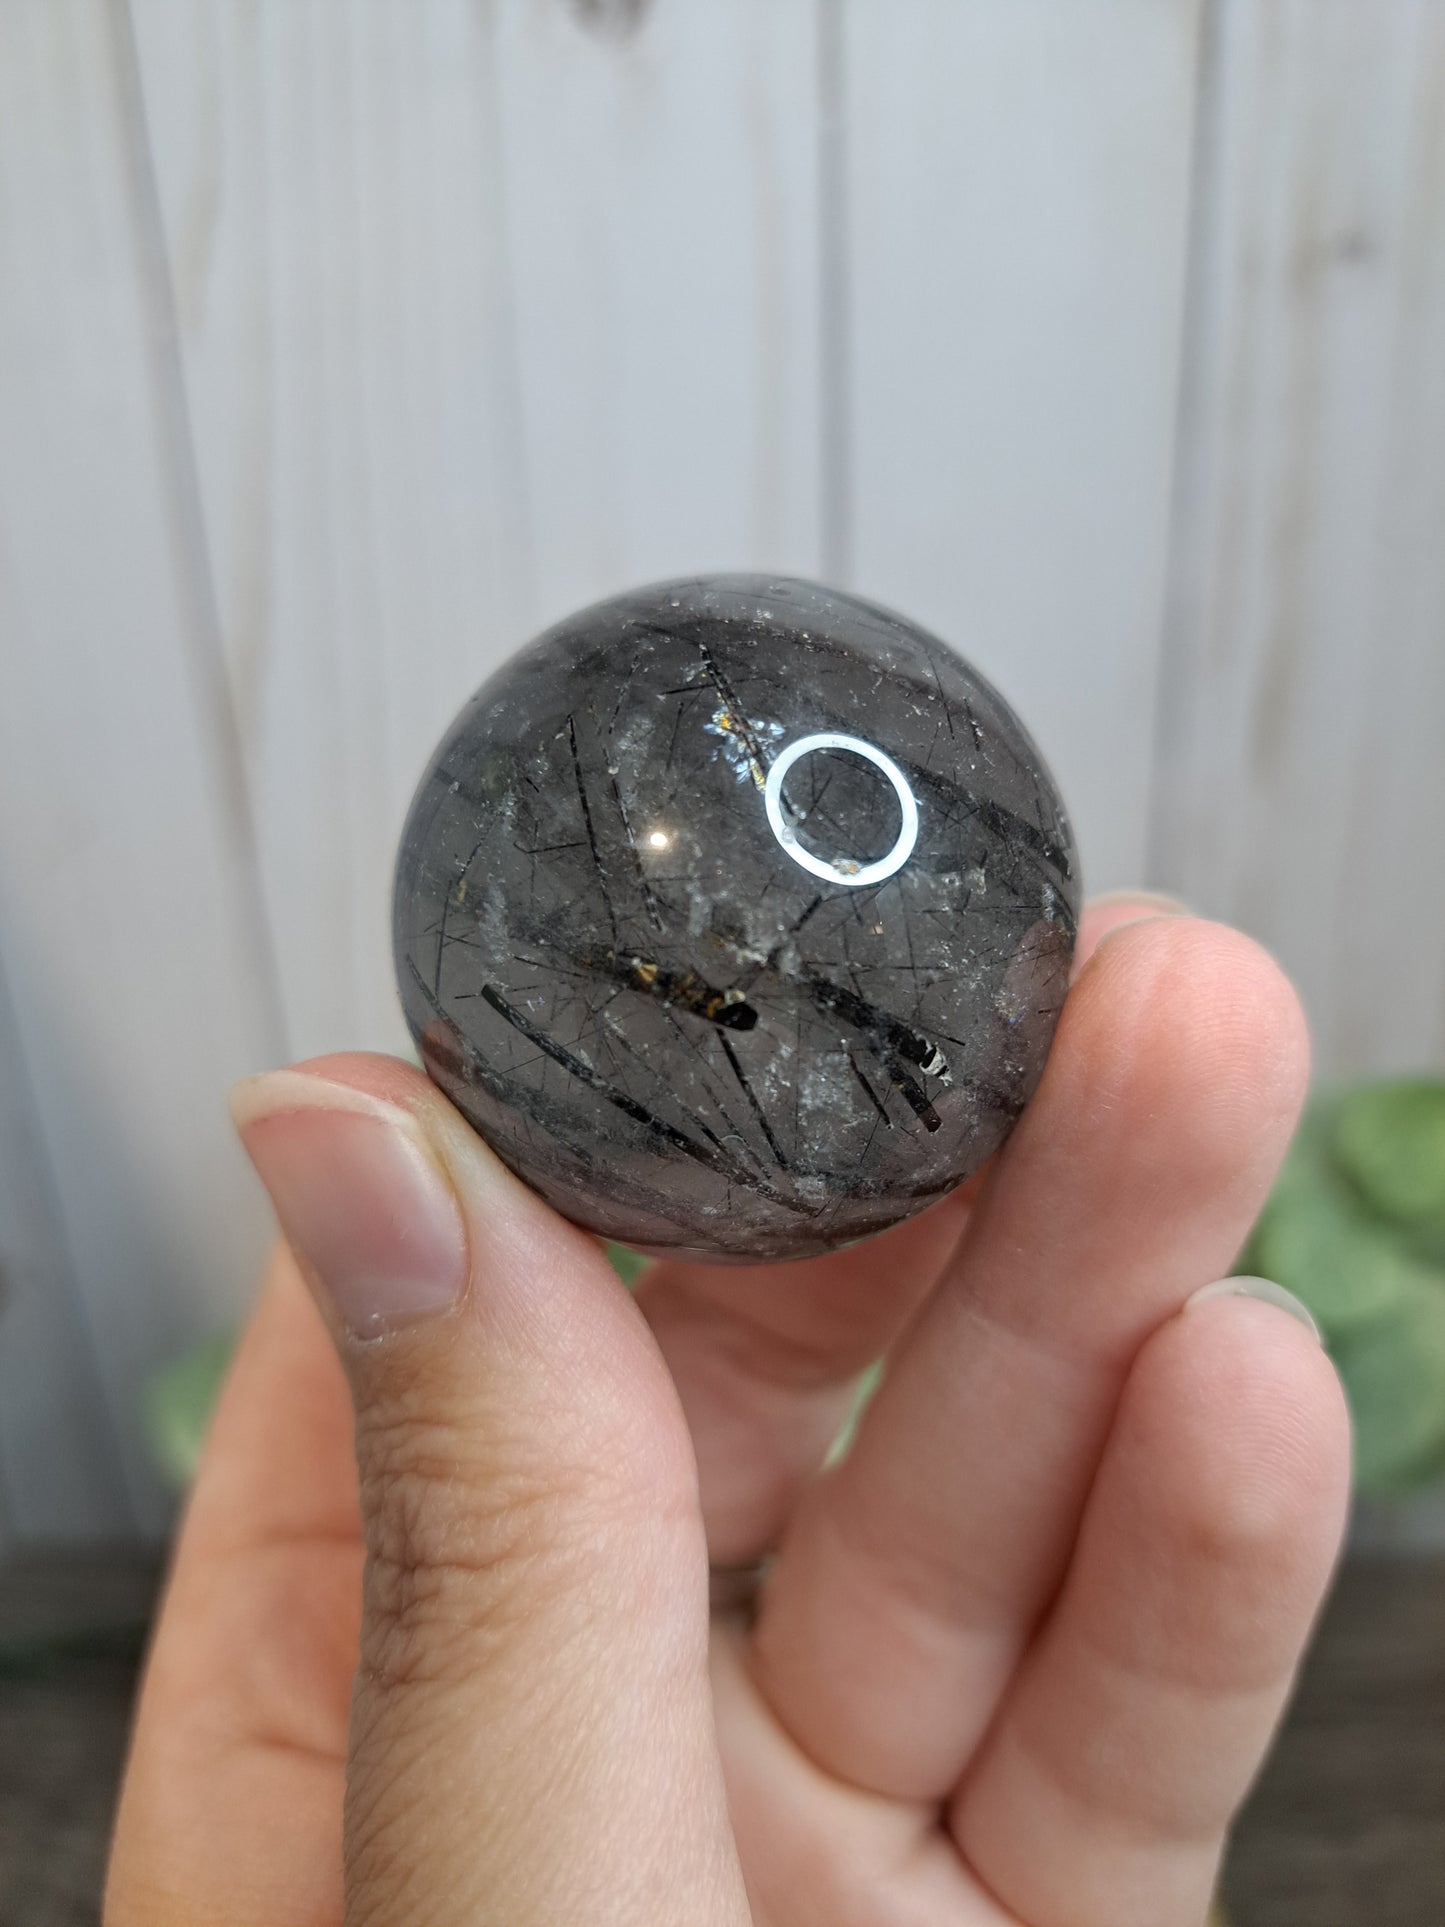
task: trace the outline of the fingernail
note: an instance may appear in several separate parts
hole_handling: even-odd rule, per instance
[[[455,1306],[465,1290],[468,1268],[467,1244],[456,1198],[412,1114],[365,1092],[304,1072],[284,1070],[242,1080],[230,1093],[231,1112],[243,1144],[270,1196],[284,1235],[348,1332],[365,1339],[439,1314]]]
[[[1178,899],[1167,894],[1143,889],[1123,888],[1091,897],[1089,907],[1095,909],[1125,904],[1139,904],[1147,914],[1192,915],[1190,907]]]
[[[1123,932],[1143,922],[1167,920],[1190,916],[1192,912],[1185,906],[1174,904],[1170,899],[1159,899],[1161,903],[1169,904],[1169,908],[1139,908],[1138,914],[1121,918],[1102,933],[1094,944],[1091,954],[1095,955]],[[1132,901],[1137,905],[1145,900],[1136,896]]]
[[[1228,1297],[1243,1297],[1274,1306],[1291,1316],[1308,1329],[1317,1342],[1323,1344],[1323,1335],[1312,1313],[1298,1297],[1274,1281],[1262,1277],[1238,1276],[1211,1283],[1192,1294],[1186,1301],[1183,1309],[1187,1311],[1213,1299]]]

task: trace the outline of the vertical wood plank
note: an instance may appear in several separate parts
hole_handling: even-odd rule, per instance
[[[292,1038],[297,1052],[405,1044],[389,964],[389,865],[403,810],[435,733],[499,654],[526,630],[527,580],[507,342],[507,277],[496,210],[493,39],[487,8],[456,2],[340,9],[316,0],[260,4],[135,0],[137,42],[227,655],[243,737]]]
[[[1435,0],[1215,0],[1171,586],[1153,870],[1207,912],[1236,920],[1273,946],[1302,987],[1325,1075],[1445,1066],[1445,892],[1439,885],[1445,826],[1445,290],[1445,9]]]
[[[257,805],[265,877],[294,1039],[300,1051],[403,1042],[389,960],[388,887],[394,844],[412,787],[441,727],[484,675],[541,624],[580,602],[651,575],[728,564],[817,566],[814,0],[655,1],[635,21],[555,0],[387,0],[347,10],[309,0],[134,1],[143,78],[226,645]]]
[[[498,0],[499,118],[538,606],[547,618],[643,579],[711,567],[819,570],[819,161],[817,0],[651,0],[630,34],[589,30],[586,9],[558,0]]]
[[[1139,881],[1143,865],[1178,378],[1199,0],[974,0],[919,0],[901,8],[844,0],[843,75],[850,427],[852,577],[857,587],[926,620],[982,667],[1017,705],[1054,768],[1075,818],[1091,890]]]
[[[0,625],[7,642],[0,716],[0,930],[20,1049],[76,1280],[85,1302],[129,1503],[142,1529],[159,1529],[169,1510],[147,1464],[137,1419],[141,1383],[152,1366],[238,1312],[260,1253],[265,1221],[223,1114],[226,1082],[279,1052],[264,933],[256,924],[247,838],[205,633],[204,555],[197,554],[173,368],[167,367],[164,293],[149,275],[144,178],[118,14],[97,0],[13,0],[0,10],[0,534]],[[71,1395],[57,1395],[53,1423],[62,1425]]]

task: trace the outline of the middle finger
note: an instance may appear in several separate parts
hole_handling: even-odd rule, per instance
[[[1120,1389],[1139,1345],[1195,1288],[1223,1274],[1249,1230],[1293,1128],[1307,1075],[1307,1044],[1297,999],[1271,959],[1239,933],[1191,919],[1161,916],[1122,930],[1093,960],[1071,993],[1038,1095],[999,1158],[959,1254],[893,1360],[849,1457],[805,1496],[785,1537],[756,1629],[755,1672],[774,1713],[814,1759],[843,1779],[898,1798],[940,1799],[959,1778],[1062,1574]]]

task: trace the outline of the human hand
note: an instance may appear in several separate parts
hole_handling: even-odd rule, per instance
[[[1228,1270],[1278,1167],[1305,1088],[1307,1045],[1294,993],[1259,949],[1227,929],[1116,900],[1086,916],[1078,971],[1039,1092],[1003,1152],[954,1197],[880,1239],[814,1261],[749,1269],[660,1262],[629,1297],[591,1236],[562,1221],[505,1170],[422,1075],[389,1058],[338,1056],[241,1086],[237,1121],[324,1311],[318,1319],[290,1254],[279,1252],[227,1386],[197,1480],[148,1670],[117,1827],[106,1910],[110,1927],[447,1927],[480,1920],[520,1927],[1185,1927],[1204,1918],[1226,1830],[1278,1717],[1340,1539],[1349,1473],[1347,1423],[1335,1373],[1302,1322],[1243,1296],[1192,1297]],[[733,1567],[776,1552],[756,1616],[708,1616],[708,1562]],[[819,1475],[861,1368],[886,1353],[888,1370],[845,1461]],[[385,1337],[348,1336],[375,1313],[393,1319]]]

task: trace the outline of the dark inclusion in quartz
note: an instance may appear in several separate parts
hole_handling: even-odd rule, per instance
[[[738,575],[656,584],[587,609],[541,636],[486,682],[449,731],[419,789],[405,830],[396,883],[394,940],[405,1011],[429,1074],[513,1169],[571,1219],[624,1242],[744,1260],[803,1257],[876,1232],[922,1209],[962,1181],[1000,1144],[1038,1082],[1065,992],[1081,896],[1073,840],[1058,793],[1030,737],[994,689],[939,641],[881,607],[798,580]]]

